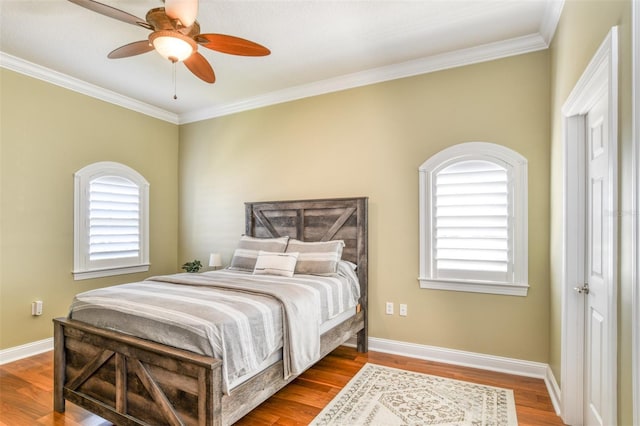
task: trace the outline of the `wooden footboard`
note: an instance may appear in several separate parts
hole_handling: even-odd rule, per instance
[[[209,426],[221,424],[221,361],[192,353],[90,326],[80,322],[66,319],[55,319],[54,337],[55,343],[54,366],[54,407],[57,412],[64,412],[66,399],[118,425],[190,425]]]
[[[228,395],[222,395],[221,361],[215,359],[108,330],[101,329],[78,321],[61,318],[54,320],[54,410],[64,412],[66,399],[118,425],[228,425],[234,423],[295,378],[284,379],[282,362],[276,363],[236,388]],[[365,324],[365,313],[362,311],[321,335],[321,356],[324,356],[354,335],[358,335],[358,347],[362,344],[360,336]]]

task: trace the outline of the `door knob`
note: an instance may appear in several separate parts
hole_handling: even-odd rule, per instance
[[[574,287],[574,290],[579,293],[582,294],[582,293],[587,294],[589,294],[589,287],[588,283],[585,283],[584,286],[580,287]]]

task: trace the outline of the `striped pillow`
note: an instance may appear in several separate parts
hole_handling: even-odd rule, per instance
[[[298,252],[299,254],[295,270],[295,274],[328,275],[335,275],[337,272],[337,266],[341,258],[344,245],[344,241],[338,240],[323,242],[307,242],[291,239],[287,245],[286,252]]]
[[[289,277],[293,276],[298,256],[298,253],[278,253],[259,251],[253,274],[258,275],[277,275]]]
[[[289,237],[267,238],[257,238],[243,235],[240,240],[232,258],[229,269],[242,271],[253,272],[254,270],[259,251],[263,251],[283,253],[285,251]]]

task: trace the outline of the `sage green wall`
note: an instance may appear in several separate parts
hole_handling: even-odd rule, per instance
[[[93,288],[140,279],[148,275],[175,272],[177,268],[178,196],[178,126],[168,123],[4,69],[0,67],[0,178],[1,192],[0,219],[0,350],[52,337],[52,317],[65,316],[74,294]],[[150,182],[150,254],[151,268],[148,273],[124,275],[109,278],[74,281],[71,272],[73,265],[73,174],[82,167],[98,161],[117,161],[136,169]],[[44,314],[38,318],[30,315],[30,303],[37,299],[44,300]]]
[[[632,425],[631,344],[631,305],[632,297],[631,274],[632,269],[631,248],[631,220],[636,216],[631,211],[632,189],[631,185],[632,177],[631,167],[632,149],[631,124],[631,1],[584,1],[572,0],[565,3],[559,25],[551,47],[551,109],[552,119],[551,175],[551,321],[549,362],[555,377],[559,382],[561,377],[561,339],[562,289],[563,285],[574,287],[573,283],[563,283],[561,266],[562,232],[562,166],[564,162],[562,150],[562,106],[584,70],[613,25],[619,27],[619,111],[619,216],[618,327],[618,425]]]
[[[180,126],[180,261],[206,259],[210,251],[221,251],[226,264],[243,232],[244,201],[354,196],[369,196],[370,335],[376,337],[547,363],[549,335],[549,69],[548,52],[544,51],[305,99]],[[418,196],[418,167],[431,156],[446,147],[466,141],[488,141],[510,147],[529,159],[529,277],[531,286],[528,297],[516,297],[419,289],[417,278],[419,273]],[[396,302],[396,315],[388,316],[384,314],[385,301]],[[408,317],[397,316],[397,303],[408,303]]]

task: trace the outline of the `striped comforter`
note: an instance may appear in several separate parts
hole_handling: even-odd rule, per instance
[[[261,275],[229,270],[215,271],[198,274],[179,274],[155,277],[139,282],[98,289],[78,294],[71,305],[70,318],[216,358],[222,359],[223,392],[228,393],[243,376],[255,372],[273,354],[282,348],[285,377],[299,374],[318,360],[320,349],[320,324],[357,305],[360,288],[346,268],[342,268],[338,277],[325,277],[306,275],[295,275],[291,278],[278,276]]]

